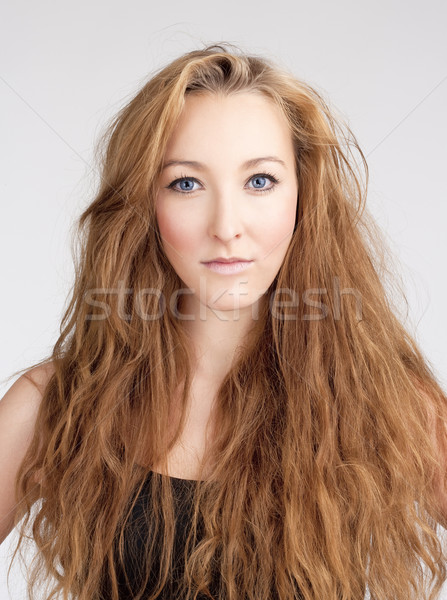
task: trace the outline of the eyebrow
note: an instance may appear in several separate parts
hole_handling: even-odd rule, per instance
[[[268,156],[264,157],[261,157],[250,159],[242,164],[242,168],[245,169],[257,166],[260,162],[275,162],[280,164],[286,167],[285,162],[279,158],[275,156]],[[173,159],[166,162],[163,166],[163,170],[170,166],[179,165],[187,166],[195,168],[199,170],[206,170],[206,166],[199,162],[195,161],[179,160]]]

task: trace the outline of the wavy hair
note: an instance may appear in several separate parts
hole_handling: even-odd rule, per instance
[[[118,580],[126,580],[131,563],[139,587],[131,591],[135,600],[141,599],[154,564],[159,584],[147,600],[155,600],[170,577],[175,537],[175,500],[169,480],[150,467],[161,463],[167,473],[167,456],[184,428],[194,364],[190,345],[171,300],[183,285],[164,254],[155,215],[155,202],[166,146],[189,94],[259,93],[277,104],[288,121],[293,138],[298,182],[298,205],[294,233],[279,272],[266,294],[259,316],[216,393],[210,425],[210,440],[201,465],[201,478],[191,483],[192,523],[183,558],[184,575],[172,597],[246,599],[361,600],[367,590],[373,600],[435,599],[447,575],[440,534],[439,488],[441,462],[432,424],[444,449],[447,398],[429,364],[406,326],[392,295],[399,287],[391,270],[386,242],[365,206],[368,180],[367,162],[351,130],[318,91],[269,59],[245,53],[224,42],[186,53],[157,71],[109,124],[97,146],[101,177],[96,195],[77,220],[79,251],[75,259],[75,280],[51,356],[37,365],[50,365],[53,371],[45,384],[33,438],[16,478],[17,526],[22,523],[14,558],[29,529],[38,551],[30,569],[28,591],[32,599],[37,582],[47,584],[47,598],[119,599]],[[149,506],[142,516],[149,532],[138,555],[136,541],[125,537],[135,499],[150,480]],[[176,393],[180,399],[179,427],[172,429],[172,400]],[[213,574],[218,571],[220,584],[213,590]],[[162,547],[156,545],[157,534],[163,534]]]

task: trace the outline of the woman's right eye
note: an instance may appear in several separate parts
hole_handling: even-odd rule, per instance
[[[183,194],[183,195],[191,193],[197,190],[193,189],[192,190],[193,182],[197,182],[196,178],[191,177],[183,176],[181,177],[176,179],[170,183],[166,188],[171,189],[175,192]],[[176,185],[181,182],[187,182],[189,186],[185,189],[176,189]]]

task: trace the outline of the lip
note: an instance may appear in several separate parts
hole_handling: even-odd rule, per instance
[[[253,261],[241,260],[236,260],[230,262],[214,261],[206,262],[202,263],[208,268],[213,271],[217,273],[224,274],[235,274],[245,270],[253,263]]]
[[[251,262],[251,260],[240,257],[233,256],[228,258],[222,257],[217,257],[208,261],[204,261],[206,265],[207,264],[213,262],[227,263],[238,262]]]

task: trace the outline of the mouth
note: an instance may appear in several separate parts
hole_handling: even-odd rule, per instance
[[[217,273],[224,274],[233,274],[238,273],[247,269],[255,261],[251,260],[247,260],[238,259],[229,261],[216,260],[202,263],[208,268],[213,271]]]
[[[231,257],[216,257],[207,261],[203,261],[204,263],[217,262],[225,263],[238,262],[251,262],[252,259],[246,259],[241,257],[233,256]]]

